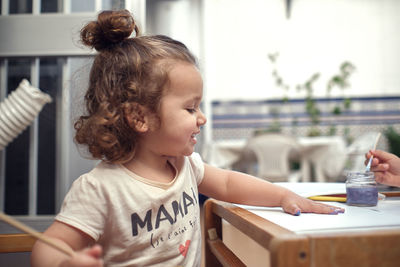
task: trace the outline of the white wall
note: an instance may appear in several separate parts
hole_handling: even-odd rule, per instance
[[[161,34],[169,36],[184,43],[197,57],[201,58],[201,34],[200,30],[201,26],[200,10],[201,8],[200,1],[196,0],[146,0],[146,30],[145,34]]]
[[[350,80],[351,88],[346,91],[346,95],[365,96],[400,95],[400,0],[292,0],[291,18],[286,20],[286,0],[204,0],[204,56],[203,61],[207,100],[262,99],[281,98],[284,92],[275,86],[271,74],[272,66],[267,57],[269,53],[279,52],[278,70],[286,81],[291,86],[290,97],[304,97],[304,93],[297,92],[294,87],[297,83],[302,83],[314,73],[319,72],[321,76],[315,85],[315,96],[326,97],[326,84],[329,78],[338,72],[340,64],[346,60],[352,62],[357,68]],[[335,90],[332,95],[343,96],[341,90]]]

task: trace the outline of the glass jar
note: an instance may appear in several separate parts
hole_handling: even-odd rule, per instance
[[[347,179],[346,184],[347,204],[355,206],[376,206],[378,201],[378,193],[377,184],[375,180],[373,172],[349,172],[346,176]]]

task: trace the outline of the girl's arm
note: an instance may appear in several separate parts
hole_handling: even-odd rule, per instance
[[[304,198],[287,189],[264,180],[243,173],[221,169],[205,164],[205,170],[204,177],[199,187],[200,193],[219,200],[240,204],[275,207],[280,206],[286,212],[291,214],[298,215],[302,212],[308,212],[332,214],[345,211],[343,209],[327,205]]]
[[[33,248],[31,256],[31,266],[45,267],[47,266],[51,267],[62,266],[103,266],[101,258],[102,248],[97,245],[90,247],[88,247],[94,244],[94,240],[90,236],[75,228],[60,222],[56,221],[44,232],[45,235],[72,252],[74,252],[72,257],[64,254],[44,243],[39,241],[36,242]]]

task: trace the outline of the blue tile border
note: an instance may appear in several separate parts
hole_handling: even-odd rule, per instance
[[[266,100],[242,101],[238,100],[232,101],[216,101],[212,102],[212,112],[213,140],[246,138],[252,134],[255,130],[263,129],[267,129],[278,121],[283,132],[290,133],[295,132],[300,135],[304,135],[312,124],[308,115],[305,109],[305,99],[289,99],[286,103],[281,100]],[[339,115],[333,115],[330,111],[333,107],[343,102],[344,98],[320,98],[314,99],[321,112],[320,117],[320,122],[317,126],[322,132],[327,133],[330,127],[335,126],[342,134],[345,128],[350,128],[353,135],[356,136],[364,132],[374,130],[381,131],[391,125],[400,130],[400,96],[386,96],[384,97],[351,97],[351,105],[349,109],[344,111]]]

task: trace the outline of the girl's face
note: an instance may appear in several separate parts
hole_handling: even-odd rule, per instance
[[[200,103],[202,99],[203,89],[203,85],[201,75],[195,66],[187,63],[178,63],[173,67],[169,73],[169,83],[161,100],[160,111],[159,115],[160,119],[160,127],[151,132],[152,138],[152,144],[153,148],[163,155],[168,156],[187,156],[193,153],[196,142],[197,144],[196,135],[200,133],[200,127],[206,123],[206,119],[200,108]]]

